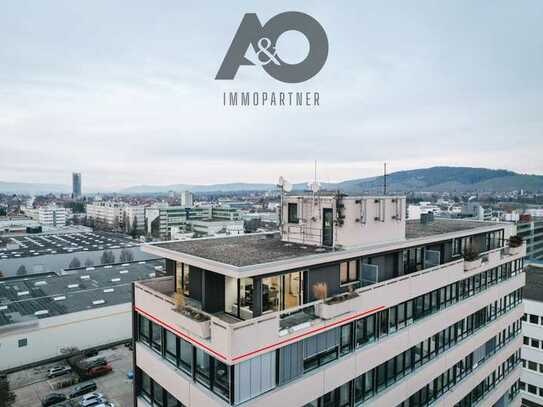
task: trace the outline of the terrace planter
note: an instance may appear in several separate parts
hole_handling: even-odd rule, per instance
[[[181,317],[181,321],[178,324],[181,328],[189,331],[195,334],[201,338],[206,339],[211,336],[211,320],[207,316],[196,311],[185,308],[181,311],[173,310]]]
[[[521,246],[513,247],[511,246],[507,247],[506,253],[511,256],[520,254],[522,250],[522,244]]]
[[[464,263],[464,271],[471,271],[481,267],[482,263],[482,258],[478,258],[478,259],[470,261],[465,260]]]
[[[353,294],[348,294],[331,299],[324,302],[316,305],[316,315],[322,319],[331,319],[343,314],[345,314],[353,311],[353,305],[351,299],[359,296],[355,293]]]

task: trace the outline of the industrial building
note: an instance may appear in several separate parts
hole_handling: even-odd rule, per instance
[[[405,196],[347,196],[339,194],[282,195],[280,233],[265,233],[231,237],[155,243],[142,246],[143,251],[166,258],[167,277],[135,283],[134,300],[135,382],[134,405],[209,406],[424,406],[520,406],[522,289],[525,284],[524,261],[526,246],[508,238],[516,232],[514,224],[425,217],[423,221],[406,221]]]
[[[80,350],[101,346],[129,339],[132,333],[131,310],[132,282],[164,275],[164,263],[161,259],[112,265],[81,268],[67,271],[62,274],[54,273],[44,273],[27,277],[16,277],[0,279],[0,371],[15,368],[68,354],[76,348]]]

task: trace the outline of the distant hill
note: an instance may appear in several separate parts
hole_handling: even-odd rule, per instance
[[[527,191],[543,191],[543,176],[535,175],[519,174],[508,170],[465,167],[451,167],[442,166],[423,169],[393,172],[387,176],[387,187],[389,192],[409,192],[413,191],[436,192],[505,192],[523,189]],[[224,184],[200,185],[181,184],[163,185],[140,185],[127,188],[116,192],[128,194],[179,192],[185,190],[196,192],[233,192],[256,191],[268,191],[276,189],[275,184],[241,183],[228,183]],[[375,193],[383,191],[383,176],[373,177],[348,180],[336,183],[326,183],[322,185],[322,189],[333,190],[337,189],[349,193]],[[63,193],[70,192],[70,188],[66,186],[53,184],[37,184],[0,182],[0,193]],[[307,190],[307,183],[299,183],[294,185],[294,190]]]
[[[466,192],[470,191],[487,192],[491,191],[504,192],[523,189],[533,191],[543,191],[543,176],[518,174],[507,170],[495,170],[483,168],[461,167],[430,167],[432,168],[394,172],[387,176],[387,187],[389,191],[404,192],[414,191],[441,192],[447,191],[456,192]],[[334,185],[344,192],[364,192],[383,191],[383,176],[370,178],[344,181]]]

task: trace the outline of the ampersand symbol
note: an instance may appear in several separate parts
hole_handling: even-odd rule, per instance
[[[271,62],[277,65],[280,65],[280,62],[276,59],[275,54],[276,56],[276,51],[272,47],[272,43],[270,39],[264,37],[259,40],[257,44],[259,49],[256,53],[257,58],[261,66],[262,65],[266,65]],[[267,60],[262,60],[260,56],[263,53],[267,58]],[[268,51],[272,48],[273,52]]]

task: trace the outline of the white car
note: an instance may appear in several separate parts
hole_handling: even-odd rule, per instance
[[[56,366],[48,370],[48,377],[51,378],[57,377],[71,372],[71,368],[68,366]]]
[[[94,407],[102,404],[106,402],[107,401],[101,393],[90,393],[83,396],[82,396],[79,402],[80,407]]]

